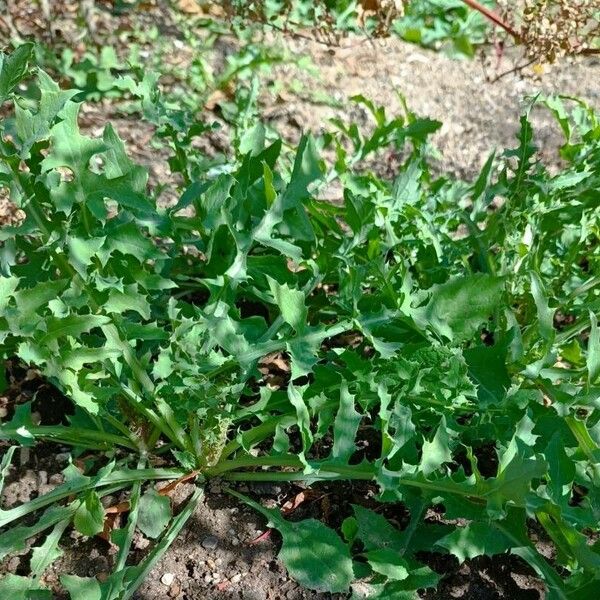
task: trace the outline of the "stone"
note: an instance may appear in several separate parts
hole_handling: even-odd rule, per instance
[[[161,579],[161,583],[166,586],[169,587],[173,584],[175,577],[173,573],[164,573]]]
[[[215,550],[218,546],[219,544],[219,540],[216,536],[210,535],[205,538],[204,539],[201,544],[204,549],[211,551]]]

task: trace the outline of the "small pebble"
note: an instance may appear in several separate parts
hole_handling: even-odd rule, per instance
[[[161,583],[166,586],[169,587],[173,584],[175,577],[173,573],[166,573],[162,576],[161,581]]]
[[[205,538],[204,539],[201,544],[203,548],[210,551],[214,550],[218,547],[219,541],[219,539],[215,536],[210,535]]]
[[[240,582],[242,578],[242,575],[238,573],[239,574],[237,574],[230,578],[231,583],[235,584]]]

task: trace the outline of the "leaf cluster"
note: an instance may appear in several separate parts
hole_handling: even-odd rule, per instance
[[[126,77],[120,82],[139,102],[171,156],[170,166],[182,179],[175,204],[159,204],[147,192],[147,172],[131,160],[110,123],[99,138],[80,132],[76,91],[61,89],[43,70],[28,67],[31,45],[0,59],[0,99],[12,101],[12,112],[0,124],[0,187],[23,212],[22,222],[0,229],[0,359],[16,358],[39,371],[71,401],[75,411],[60,425],[36,424],[26,403],[0,426],[0,438],[28,446],[41,439],[72,445],[75,453],[93,450],[99,458],[85,473],[70,465],[61,487],[24,505],[0,511],[0,547],[3,558],[50,531],[32,554],[32,578],[7,577],[0,590],[43,597],[38,578],[58,555],[60,538],[70,524],[89,537],[105,530],[103,495],[120,492],[128,503],[128,521],[109,535],[118,548],[114,572],[105,583],[65,575],[61,582],[74,598],[128,598],[176,536],[199,502],[204,481],[217,476],[228,481],[368,481],[381,504],[400,503],[410,512],[410,524],[402,531],[377,513],[356,505],[339,533],[314,520],[295,524],[245,498],[283,534],[282,558],[293,577],[309,588],[381,598],[415,597],[416,590],[436,585],[437,577],[422,561],[421,551],[434,548],[463,560],[484,554],[513,553],[528,561],[546,582],[550,598],[593,598],[600,572],[598,548],[585,536],[598,530],[600,438],[598,298],[600,131],[594,111],[582,103],[554,97],[535,100],[552,111],[565,135],[563,172],[551,176],[537,157],[531,121],[524,114],[517,146],[489,159],[473,183],[433,176],[428,164],[428,137],[441,124],[409,113],[392,118],[363,96],[353,98],[373,116],[370,130],[339,120],[320,138],[306,136],[290,151],[256,122],[244,125],[226,162],[208,165],[192,142],[209,126],[164,102],[150,75],[141,81]],[[186,475],[197,491],[173,519],[168,500],[149,483]],[[406,157],[394,181],[378,177],[367,166],[389,147]],[[135,527],[157,541],[142,564],[125,567]],[[552,564],[539,553],[527,532],[535,519],[558,551]],[[23,97],[18,83],[32,73],[36,97]],[[275,383],[267,376],[275,354],[285,375]],[[433,505],[443,511],[444,523],[433,524],[424,517]],[[323,199],[334,185],[341,191],[338,203]],[[13,451],[5,453],[0,474],[7,475]]]

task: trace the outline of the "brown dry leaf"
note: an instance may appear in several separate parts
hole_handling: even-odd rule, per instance
[[[186,482],[197,477],[200,471],[193,471],[175,480],[158,490],[159,494],[164,496],[169,494],[176,489],[179,484]]]
[[[281,353],[273,353],[265,356],[261,361],[261,372],[265,373],[271,371],[270,367],[274,367],[283,372],[286,373],[290,372],[290,367],[289,360],[284,357]]]
[[[283,515],[288,515],[295,511],[300,505],[307,501],[315,501],[324,498],[328,494],[322,494],[316,490],[307,489],[300,492],[282,506],[281,511]]]
[[[268,529],[263,533],[256,538],[247,543],[249,544],[247,545],[255,545],[262,542],[267,540],[270,536],[272,531],[272,529]]]
[[[129,511],[130,507],[129,501],[124,501],[109,507],[105,509],[105,514],[118,514]]]

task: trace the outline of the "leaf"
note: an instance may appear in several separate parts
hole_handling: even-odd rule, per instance
[[[125,292],[121,292],[117,290],[111,290],[107,299],[103,306],[105,312],[110,313],[122,314],[127,311],[132,311],[136,312],[144,319],[149,320],[151,316],[151,308],[146,297],[139,293],[136,285],[132,285],[127,287]]]
[[[71,600],[102,600],[102,592],[100,584],[95,578],[89,577],[81,577],[73,575],[64,574],[59,577],[61,582],[70,595]]]
[[[389,579],[398,580],[402,580],[407,578],[409,574],[407,562],[403,559],[399,553],[389,549],[377,549],[371,551],[366,554],[367,559],[373,571],[385,576]]]
[[[505,452],[500,458],[499,472],[496,478],[487,479],[483,487],[485,496],[488,502],[488,513],[492,516],[504,515],[504,507],[508,501],[518,506],[525,505],[527,495],[531,493],[532,480],[544,476],[547,470],[546,462],[536,457],[532,458],[526,456],[526,445],[515,436]]]
[[[110,318],[102,315],[82,315],[74,314],[64,318],[50,317],[46,319],[46,333],[39,339],[38,344],[42,346],[58,338],[67,336],[76,337],[93,329],[111,323]]]
[[[228,490],[230,494],[234,495],[265,516],[269,521],[268,525],[277,529],[282,536],[282,547],[277,557],[284,563],[290,576],[304,587],[313,590],[334,593],[342,593],[348,590],[354,577],[349,548],[334,531],[319,521],[312,519],[295,522],[284,520],[277,510],[264,508],[259,504],[233,490]]]
[[[355,397],[349,392],[347,382],[343,379],[340,390],[340,406],[334,422],[334,441],[331,455],[334,461],[339,461],[347,463],[356,449],[355,440],[361,420],[361,415],[355,410]]]
[[[310,425],[310,415],[300,389],[291,383],[288,387],[288,398],[296,410],[297,422],[302,437],[303,447],[301,457],[304,460],[305,455],[313,444],[313,437]]]
[[[75,512],[78,502],[76,501],[67,506],[54,505],[45,511],[34,525],[28,526],[19,526],[8,529],[0,535],[0,560],[4,559],[8,554],[23,551],[26,547],[26,541],[53,526],[65,520],[69,521]]]
[[[160,253],[151,241],[141,233],[139,229],[133,223],[129,223],[118,226],[106,236],[106,241],[103,248],[104,252],[103,259],[105,263],[112,252],[118,251],[125,255],[131,255],[141,262],[151,259],[155,259],[160,257]]]
[[[287,284],[281,285],[268,276],[269,285],[275,301],[281,312],[281,314],[286,323],[292,326],[297,333],[301,333],[306,329],[307,309],[305,305],[305,296],[303,292],[299,290],[289,288]]]
[[[169,496],[160,495],[156,490],[151,489],[140,497],[139,506],[139,511],[137,525],[141,532],[148,537],[154,539],[161,535],[171,520],[171,508]]]
[[[576,472],[575,464],[565,452],[563,439],[560,433],[556,432],[552,437],[545,451],[544,456],[548,464],[548,473],[550,477],[550,481],[548,485],[551,497],[556,503],[561,503],[569,497],[571,493],[571,488]]]
[[[537,310],[539,327],[540,333],[543,339],[550,343],[554,340],[555,332],[553,324],[554,314],[554,310],[549,308],[548,301],[548,297],[540,277],[536,272],[531,272],[531,292],[533,296]]]
[[[52,591],[42,588],[38,582],[30,578],[8,573],[3,576],[0,580],[0,597],[12,600],[51,600],[53,596]]]
[[[453,279],[445,284],[434,286],[429,302],[424,308],[416,309],[416,317],[433,328],[438,334],[446,337],[452,341],[461,341],[472,337],[494,312],[499,306],[502,299],[504,284],[502,278],[484,274],[476,274]]]
[[[317,520],[311,519],[293,523],[285,522],[281,520],[274,524],[282,535],[283,541],[278,557],[284,564],[290,576],[303,586],[310,589],[335,593],[341,593],[347,591],[353,578],[352,563],[349,550],[335,532]]]
[[[436,545],[442,547],[455,556],[461,563],[468,559],[472,559],[482,555],[487,555],[489,556],[506,552],[510,550],[512,546],[511,540],[495,528],[493,523],[479,522],[470,523],[463,527],[456,528],[453,532],[437,541]]]
[[[586,365],[588,373],[588,384],[591,385],[597,380],[600,373],[600,332],[597,321],[596,316],[590,312],[590,319],[591,325],[586,362]]]
[[[75,513],[74,518],[74,527],[82,534],[91,537],[103,531],[105,514],[104,508],[97,493],[93,491],[89,491],[85,496],[80,506]]]
[[[41,577],[48,567],[64,553],[58,546],[63,533],[66,528],[69,524],[70,520],[64,520],[56,524],[41,546],[33,548],[30,563],[30,568],[32,576],[37,577]]]
[[[25,76],[27,72],[27,64],[31,57],[34,47],[34,43],[25,43],[16,48],[10,55],[0,54],[0,103],[4,102],[12,91]]]
[[[469,376],[477,385],[477,391],[478,399],[484,406],[498,404],[503,401],[510,386],[511,380],[506,366],[507,356],[507,348],[497,344],[493,346],[478,346],[464,350],[463,354],[469,369]]]
[[[367,551],[380,550],[388,550],[400,554],[404,553],[405,545],[401,532],[397,529],[383,516],[371,510],[358,505],[352,505],[356,520],[358,529],[356,537],[361,540],[364,546]]]
[[[452,461],[452,454],[450,448],[450,437],[445,418],[443,416],[432,440],[424,440],[422,448],[422,456],[420,466],[421,471],[426,476],[432,473],[445,463]]]

